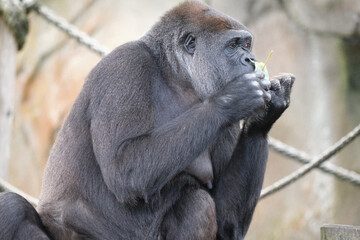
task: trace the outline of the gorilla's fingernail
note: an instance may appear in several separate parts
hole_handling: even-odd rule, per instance
[[[256,93],[260,96],[264,95],[263,94],[263,91],[261,90],[257,90]]]
[[[274,90],[280,90],[281,86],[280,82],[277,80],[275,80],[271,82],[272,86],[270,87]]]
[[[256,81],[252,81],[251,84],[252,85],[256,87],[259,87],[260,86],[258,82]]]
[[[210,179],[207,183],[207,188],[211,190],[213,187],[211,180]]]
[[[271,94],[268,92],[266,92],[266,97],[268,100],[269,102],[271,99]]]
[[[262,79],[266,76],[265,75],[263,72],[257,71],[256,74],[257,77]]]
[[[271,85],[271,82],[268,80],[262,80],[263,87],[266,89],[264,90],[266,90],[270,89]]]

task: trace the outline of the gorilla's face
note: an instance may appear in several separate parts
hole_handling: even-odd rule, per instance
[[[251,51],[253,38],[250,32],[245,27],[237,29],[224,29],[218,32],[210,32],[192,33],[188,34],[184,42],[185,54],[189,55],[186,62],[192,83],[194,88],[201,98],[207,98],[223,87],[228,82],[245,73],[248,73],[254,71],[254,66],[250,59],[254,60],[255,59]]]

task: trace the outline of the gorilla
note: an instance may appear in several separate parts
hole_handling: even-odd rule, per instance
[[[100,61],[90,73],[62,128],[52,149],[45,171],[38,210],[43,225],[53,239],[217,239],[243,239],[247,232],[261,191],[268,155],[267,134],[274,123],[289,105],[291,89],[295,78],[290,74],[283,74],[269,81],[262,72],[255,72],[253,62],[255,58],[252,53],[253,37],[247,28],[235,20],[199,2],[192,1],[181,4],[168,12],[140,39],[118,47]],[[240,120],[245,120],[242,129],[239,124]],[[11,221],[14,227],[20,222]]]

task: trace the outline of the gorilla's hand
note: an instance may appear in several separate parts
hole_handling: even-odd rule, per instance
[[[258,112],[250,117],[246,122],[245,126],[247,130],[254,131],[260,131],[264,134],[267,134],[274,122],[277,120],[290,104],[290,95],[293,84],[295,80],[295,76],[291,74],[285,73],[275,77],[271,81],[271,85],[269,90],[268,90],[271,96],[271,100],[267,103],[264,111]]]
[[[224,118],[225,117],[227,122],[234,123],[253,115],[258,112],[264,112],[266,108],[266,104],[270,101],[271,95],[269,91],[270,87],[270,81],[264,79],[264,74],[261,72],[252,72],[244,74],[228,83],[223,89],[218,92],[212,97],[210,101],[214,101],[217,108]]]

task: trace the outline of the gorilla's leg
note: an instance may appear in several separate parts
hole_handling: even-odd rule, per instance
[[[46,206],[46,211],[39,210],[42,220],[49,230],[58,240],[65,239],[114,239],[116,237],[111,229],[110,225],[106,226],[104,218],[102,214],[96,215],[97,211],[87,206],[85,202],[81,200],[75,200],[77,201],[58,203]],[[102,231],[107,229],[110,231]]]
[[[192,190],[188,190],[177,202],[166,215],[163,221],[161,232],[163,239],[172,239],[207,240],[216,239],[217,228],[215,204],[209,193],[201,189],[194,189]]]
[[[38,214],[31,204],[18,194],[9,192],[0,193],[0,239],[27,240],[35,239],[44,240],[48,240],[50,239],[45,230]]]

